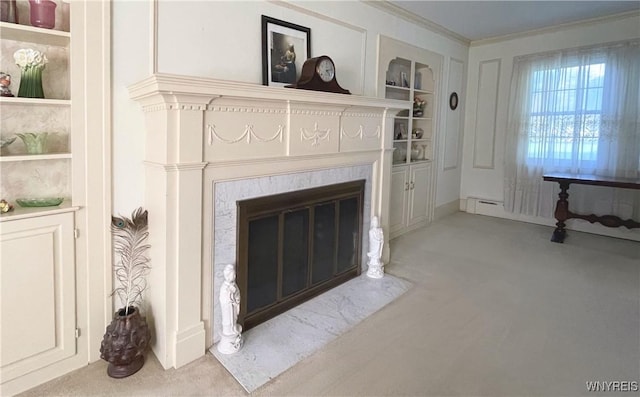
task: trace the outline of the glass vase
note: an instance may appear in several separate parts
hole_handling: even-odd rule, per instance
[[[55,2],[48,0],[29,0],[30,6],[30,22],[32,26],[50,29],[54,28],[55,24],[55,10],[57,5]]]
[[[28,154],[42,154],[47,152],[47,140],[48,134],[47,132],[39,133],[34,133],[29,132],[25,133],[16,133],[17,136],[21,138],[25,146],[26,150]]]
[[[44,98],[44,94],[42,86],[42,74],[43,66],[28,66],[21,69],[21,77],[18,94],[18,97],[33,98]]]

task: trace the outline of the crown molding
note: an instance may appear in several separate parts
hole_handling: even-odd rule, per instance
[[[610,22],[640,16],[640,11],[631,11],[627,12],[594,18],[579,21],[571,22],[561,24],[522,32],[499,36],[473,41],[470,43],[470,47],[483,46],[481,45],[493,44],[509,40],[527,37],[535,35],[559,32],[571,28],[580,27],[592,25],[604,22]]]
[[[373,7],[408,21],[458,42],[466,46],[470,46],[471,42],[469,39],[425,18],[421,17],[398,6],[386,0],[361,0],[366,4]]]

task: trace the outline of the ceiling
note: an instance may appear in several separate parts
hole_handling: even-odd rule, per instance
[[[475,41],[500,36],[524,32],[537,29],[632,11],[640,11],[640,0],[626,1],[454,1],[392,1],[390,3],[442,27],[469,41]]]

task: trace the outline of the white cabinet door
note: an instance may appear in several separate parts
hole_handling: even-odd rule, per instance
[[[74,244],[74,214],[71,212],[25,219],[5,221],[0,224],[0,311],[1,315],[0,330],[0,378],[5,392],[12,394],[7,388],[6,382],[47,367],[48,372],[59,363],[76,354],[75,330],[76,326],[76,298]]]
[[[389,217],[389,230],[390,238],[392,239],[410,231],[426,225],[431,219],[431,163],[418,163],[405,166],[393,167],[391,175],[391,191]]]
[[[430,197],[429,190],[431,175],[431,163],[423,163],[421,164],[415,164],[410,166],[410,191],[409,213],[407,225],[410,226],[414,225],[418,223],[428,221]]]
[[[393,167],[391,174],[391,188],[389,218],[389,232],[391,237],[397,232],[402,230],[406,225],[408,212],[407,201],[409,182],[409,172],[408,167]]]

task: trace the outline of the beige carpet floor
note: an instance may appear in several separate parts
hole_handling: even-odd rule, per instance
[[[430,226],[394,240],[391,245],[391,263],[386,267],[389,273],[409,280],[415,285],[411,290],[327,346],[254,392],[257,396],[401,396],[592,396],[585,384],[589,381],[640,381],[640,243],[570,231],[564,245],[548,242],[552,228],[488,217],[458,213],[435,222]],[[106,377],[106,362],[98,362],[28,391],[23,396],[73,395],[78,396],[228,396],[247,395],[211,354],[177,370],[164,371],[151,354],[140,372],[126,379],[116,380]]]

